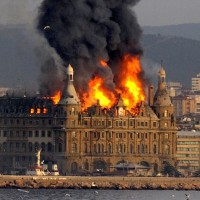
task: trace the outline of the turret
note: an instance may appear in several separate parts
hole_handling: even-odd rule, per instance
[[[61,99],[59,103],[59,104],[63,105],[70,104],[79,104],[79,99],[77,94],[73,83],[74,79],[74,71],[71,65],[69,64],[66,70],[66,76],[65,85],[62,95]]]
[[[166,73],[163,67],[162,67],[159,72],[158,75],[158,87],[156,93],[154,97],[153,105],[153,109],[160,120],[160,127],[163,128],[168,128],[174,126],[174,122],[173,107],[169,94],[167,90],[166,83]]]

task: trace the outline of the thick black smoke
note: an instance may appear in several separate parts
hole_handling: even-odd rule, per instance
[[[140,55],[142,52],[139,42],[141,31],[136,18],[133,12],[130,8],[140,1],[138,0],[58,0],[44,0],[40,8],[38,24],[38,29],[44,34],[50,45],[55,48],[57,52],[63,60],[65,65],[72,64],[75,71],[75,85],[79,88],[88,84],[83,84],[91,80],[92,75],[98,71],[99,64],[99,60],[102,59],[108,62],[114,74],[117,70],[117,66],[122,56],[128,53],[135,55]]]

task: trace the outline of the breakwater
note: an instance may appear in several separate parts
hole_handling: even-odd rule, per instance
[[[57,176],[59,177],[51,176],[16,176],[0,175],[0,188],[31,188],[35,189],[44,188],[53,189],[57,188],[74,189],[117,189],[141,190],[146,189],[153,190],[200,190],[200,178],[184,178],[162,177],[122,177],[98,176],[94,177],[86,176]]]

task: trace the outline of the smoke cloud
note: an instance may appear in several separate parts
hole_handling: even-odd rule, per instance
[[[139,41],[141,33],[141,30],[134,13],[131,8],[139,2],[139,0],[58,0],[44,0],[39,10],[38,25],[38,30],[45,36],[51,47],[53,47],[62,59],[66,66],[70,63],[74,67],[75,73],[75,86],[82,90],[86,90],[87,82],[91,79],[92,75],[96,73],[105,75],[105,77],[113,77],[110,74],[111,70],[114,75],[119,71],[118,67],[122,56],[128,53],[134,55],[142,55],[142,50]],[[106,68],[102,73],[99,66],[99,60],[103,60],[107,61],[112,70],[108,69],[108,75],[106,75]],[[113,88],[113,84],[110,83],[110,79],[106,78],[109,80],[107,85]]]

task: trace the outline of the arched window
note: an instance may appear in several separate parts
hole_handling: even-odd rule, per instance
[[[123,144],[120,144],[119,147],[119,153],[123,153]]]
[[[98,144],[98,153],[102,152],[101,151],[101,146],[102,145]]]
[[[33,148],[32,143],[29,142],[28,147],[28,151],[31,152],[33,151]]]
[[[7,143],[5,141],[3,144],[3,151],[6,152],[7,150]]]
[[[10,145],[10,149],[9,147],[10,152],[13,152],[13,143],[11,141]]]
[[[133,144],[130,144],[130,153],[133,154],[134,153]]]
[[[112,144],[110,142],[108,145],[108,153],[111,154],[112,152]]]
[[[168,111],[166,109],[164,112],[164,117],[167,117],[168,115]]]
[[[58,146],[58,152],[62,152],[62,143],[59,143]]]
[[[84,153],[87,153],[88,149],[87,151],[87,143],[84,143]]]
[[[71,171],[72,173],[76,173],[78,169],[78,164],[75,162],[74,161],[71,165]]]
[[[77,153],[77,145],[78,144],[74,143],[72,145],[72,153]]]
[[[37,141],[34,146],[34,148],[36,151],[39,147],[39,143]]]
[[[138,150],[137,148],[139,154],[140,152],[140,145],[138,145]]]
[[[46,146],[44,142],[42,142],[41,145],[42,151],[45,152],[46,150]]]
[[[157,147],[155,143],[153,146],[153,153],[156,154],[157,152]]]
[[[97,146],[98,145],[94,144],[94,153],[97,153]]]
[[[123,152],[126,153],[126,145],[124,143],[124,147]]]
[[[47,150],[48,152],[52,152],[52,144],[49,142],[47,145]]]
[[[141,146],[141,153],[144,154],[145,152],[145,145],[143,143]]]
[[[84,168],[85,170],[89,170],[89,163],[87,162],[84,163]]]
[[[101,150],[103,154],[104,152],[104,146],[105,145],[101,144]]]
[[[22,143],[22,151],[26,152],[26,143]]]

